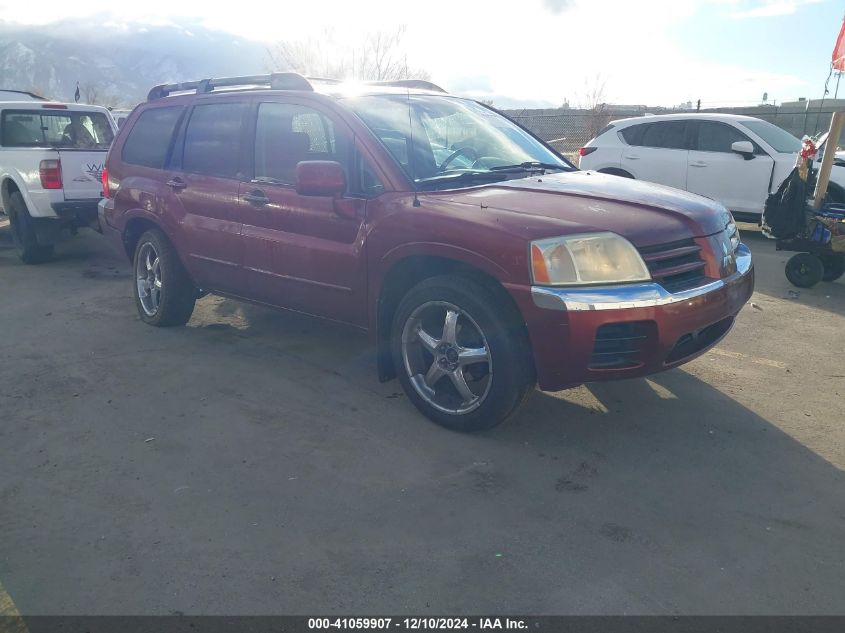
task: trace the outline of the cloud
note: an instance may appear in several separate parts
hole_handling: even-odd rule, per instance
[[[763,0],[763,2],[749,8],[734,11],[729,15],[735,19],[742,19],[766,17],[774,17],[794,14],[802,7],[807,5],[820,3],[823,0]]]
[[[543,6],[550,11],[555,14],[559,14],[571,8],[574,4],[574,0],[543,0]]]

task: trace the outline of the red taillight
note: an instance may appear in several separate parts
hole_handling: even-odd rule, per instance
[[[39,166],[39,172],[41,184],[44,189],[61,189],[63,185],[62,181],[61,166],[60,160],[42,160]]]
[[[108,170],[104,167],[101,174],[102,190],[102,194],[104,198],[110,198],[111,196],[109,187],[108,174]]]
[[[47,103],[49,104],[44,104],[40,107],[47,109],[68,109],[67,105],[61,104]]]
[[[597,147],[581,147],[578,151],[579,156],[583,157],[588,155],[593,152],[596,151]]]

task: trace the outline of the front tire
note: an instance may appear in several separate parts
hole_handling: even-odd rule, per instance
[[[9,214],[12,237],[20,258],[25,264],[37,264],[49,261],[54,256],[54,248],[52,244],[43,244],[39,242],[36,224],[37,220],[31,217],[22,196],[19,192],[13,192],[10,197],[10,203]]]
[[[173,246],[160,230],[153,229],[144,233],[137,242],[134,257],[135,285],[135,295],[136,305],[141,320],[153,326],[164,327],[183,325],[191,318],[197,296],[197,291],[184,268]]]
[[[394,316],[391,338],[391,351],[399,379],[408,398],[428,418],[449,429],[466,432],[486,430],[495,427],[513,414],[533,387],[534,377],[527,336],[521,320],[502,309],[502,302],[484,285],[466,278],[443,276],[425,280],[411,289],[402,300]]]

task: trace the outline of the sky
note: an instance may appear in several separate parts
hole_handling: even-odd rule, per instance
[[[500,107],[584,104],[599,86],[604,86],[602,102],[672,106],[701,99],[703,106],[756,104],[766,92],[770,102],[821,97],[834,45],[845,11],[845,0],[523,0],[506,2],[469,0],[311,0],[307,2],[275,2],[240,0],[236,3],[213,3],[206,0],[145,0],[141,3],[124,3],[109,22],[179,23],[197,22],[244,37],[267,42],[318,37],[329,29],[336,39],[354,41],[368,32],[406,27],[405,48],[410,65],[426,69],[434,81],[454,93],[491,99]],[[115,4],[90,0],[86,3],[40,0],[36,12],[26,3],[0,0],[0,15],[4,20],[32,24],[111,11]]]

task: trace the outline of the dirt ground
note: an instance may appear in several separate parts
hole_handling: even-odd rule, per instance
[[[368,340],[342,327],[211,297],[203,298],[187,328],[155,329],[140,323],[134,308],[129,266],[94,232],[62,242],[54,263],[24,267],[16,257],[7,228],[0,229],[0,594],[25,614],[232,614],[399,613],[828,614],[845,612],[845,280],[795,292],[782,275],[787,256],[751,229],[743,233],[756,258],[757,291],[730,335],[714,350],[684,367],[646,379],[594,385],[558,393],[535,393],[517,418],[486,435],[458,435],[422,419],[394,383],[379,384]]]

